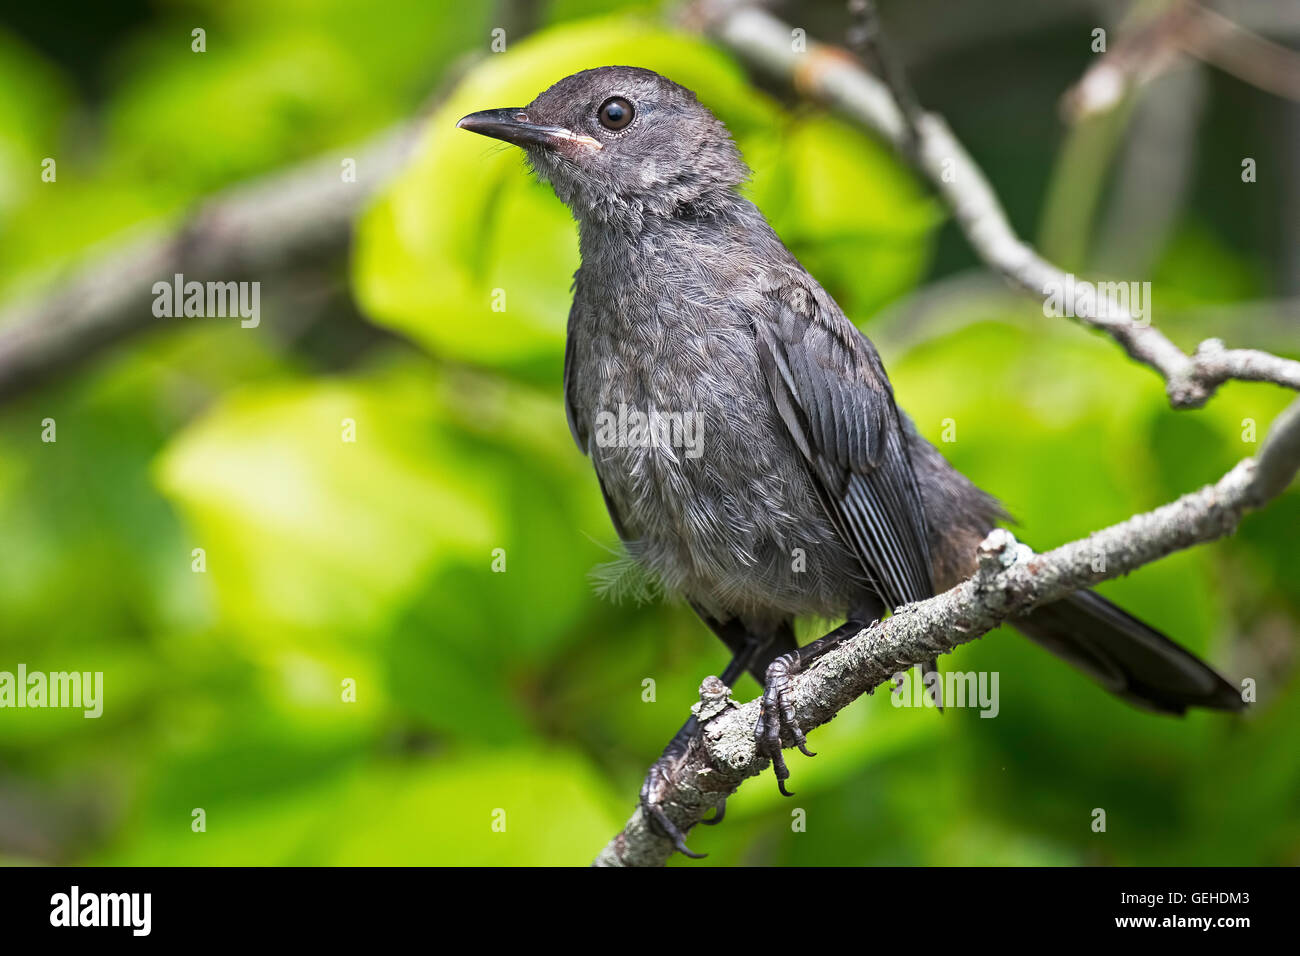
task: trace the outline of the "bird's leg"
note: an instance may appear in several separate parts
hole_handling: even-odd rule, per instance
[[[755,726],[756,745],[759,753],[771,759],[781,793],[786,796],[793,796],[784,785],[790,775],[782,753],[781,731],[787,729],[799,750],[807,756],[816,756],[807,749],[805,735],[797,723],[793,705],[788,698],[789,679],[846,639],[858,633],[868,625],[851,618],[843,625],[803,647],[774,659],[766,671],[760,715]]]
[[[923,687],[926,687],[926,680],[932,680],[929,688],[930,695],[939,713],[943,714],[943,706],[942,675],[939,671],[937,658],[932,658],[925,665],[922,675]],[[931,674],[936,675],[931,679]]]
[[[673,843],[676,850],[686,856],[698,859],[707,855],[694,852],[687,847],[684,834],[669,818],[663,808],[664,798],[672,784],[673,772],[686,753],[699,728],[699,722],[694,713],[672,738],[645,778],[640,791],[639,802],[649,817]],[[767,644],[769,640],[749,636],[723,672],[720,679],[729,688],[746,672],[754,658]],[[709,825],[720,823],[725,813],[725,801],[717,810],[714,816],[699,822]]]
[[[672,773],[685,755],[698,728],[698,719],[692,715],[670,741],[659,758],[651,767],[643,782],[639,796],[640,804],[650,818],[673,843],[676,850],[686,856],[697,859],[706,856],[691,850],[686,844],[684,833],[667,815],[663,807],[665,796],[672,784]]]

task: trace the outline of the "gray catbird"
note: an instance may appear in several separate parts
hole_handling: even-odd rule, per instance
[[[581,260],[567,334],[563,385],[569,424],[579,448],[591,457],[615,529],[631,555],[670,591],[684,598],[735,654],[721,679],[730,686],[746,670],[765,686],[763,714],[756,729],[760,749],[772,760],[782,793],[788,773],[780,750],[783,729],[807,753],[784,693],[788,677],[834,644],[896,607],[950,588],[974,572],[979,541],[1006,515],[995,500],[950,466],[897,406],[878,352],[781,242],[758,209],[737,191],[749,173],[725,127],[689,90],[647,69],[610,66],[566,76],[526,107],[474,112],[457,126],[522,146],[533,169],[571,209],[579,225]],[[1082,591],[1013,622],[1017,628],[1130,702],[1158,712],[1180,714],[1190,705],[1237,711],[1244,705],[1238,692],[1203,662],[1094,592]],[[659,422],[701,422],[699,448],[634,436],[606,427],[629,408]],[[681,851],[690,852],[658,802],[665,767],[684,748],[696,726],[688,720],[645,783],[642,801]],[[843,626],[801,649],[791,623],[802,616],[848,620]]]

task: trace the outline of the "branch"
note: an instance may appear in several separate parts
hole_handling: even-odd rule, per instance
[[[881,39],[871,4],[865,4],[866,25],[857,29],[871,59],[883,63],[884,82],[864,70],[846,50],[809,41],[805,52],[794,51],[789,27],[765,11],[731,0],[705,0],[696,12],[705,27],[719,42],[761,69],[791,82],[797,89],[827,105],[886,140],[917,165],[950,209],[977,255],[1010,282],[1041,299],[1053,288],[1062,288],[1069,282],[1065,272],[1046,260],[1016,235],[989,182],[941,117],[920,110]],[[1188,355],[1148,322],[1137,320],[1112,291],[1098,286],[1094,307],[1075,316],[1079,322],[1110,335],[1134,359],[1163,374],[1170,403],[1177,408],[1200,407],[1228,379],[1264,381],[1300,390],[1300,362],[1256,350],[1228,349],[1216,340],[1209,340]]]
[[[403,124],[359,147],[305,163],[214,195],[177,228],[151,230],[125,247],[94,258],[58,282],[58,288],[0,311],[0,399],[38,384],[67,367],[128,336],[175,320],[153,316],[151,286],[180,272],[201,280],[220,277],[223,281],[266,278],[346,255],[353,219],[373,193],[401,167],[413,143],[416,124]],[[340,161],[345,156],[356,159],[357,181],[343,182]]]
[[[1191,29],[1180,38],[1186,51],[1251,85],[1294,102],[1300,102],[1300,56],[1291,50],[1243,27],[1213,10],[1194,3],[1187,3],[1194,12]]]
[[[1173,0],[1162,10],[1121,35],[1115,43],[1087,69],[1079,81],[1062,98],[1063,113],[1072,121],[1115,108],[1129,92],[1150,82],[1180,60],[1180,54],[1189,54],[1259,89],[1293,101],[1300,101],[1300,55],[1191,0]]]
[[[980,637],[1010,619],[1076,591],[1125,574],[1176,551],[1233,534],[1243,514],[1261,506],[1281,492],[1300,469],[1300,402],[1298,398],[1276,419],[1258,457],[1243,460],[1215,484],[1186,495],[1169,504],[1043,554],[1034,554],[1004,529],[994,529],[980,546],[978,571],[971,579],[936,597],[902,607],[823,656],[791,681],[790,690],[798,724],[806,731],[829,722],[841,709],[895,676]],[[769,761],[755,750],[754,729],[762,702],[760,698],[738,707],[728,701],[728,689],[715,676],[704,681],[697,711],[704,726],[679,763],[668,772],[663,807],[684,834],[736,790],[743,781],[764,771]],[[657,831],[639,806],[622,832],[609,843],[594,862],[598,866],[662,866],[674,852],[672,843]]]

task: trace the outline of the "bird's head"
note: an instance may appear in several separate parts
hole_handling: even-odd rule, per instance
[[[580,221],[639,223],[649,216],[698,215],[725,199],[749,174],[725,126],[687,89],[648,69],[611,65],[576,73],[557,82],[525,107],[485,110],[461,118],[456,126],[523,147],[537,175],[547,181]]]

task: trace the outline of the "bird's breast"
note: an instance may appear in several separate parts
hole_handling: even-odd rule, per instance
[[[798,453],[777,414],[759,367],[756,346],[743,296],[725,298],[663,275],[659,281],[598,290],[579,288],[571,328],[569,398],[587,436],[587,449],[631,550],[669,588],[707,606],[727,610],[775,603],[799,612],[820,613],[841,572],[828,566],[845,562]],[[806,574],[809,550],[828,562],[821,573]]]

